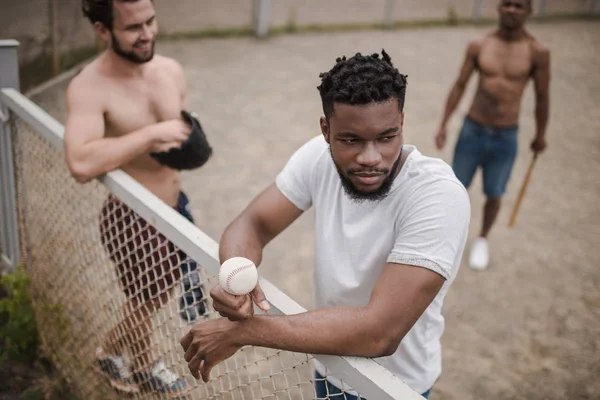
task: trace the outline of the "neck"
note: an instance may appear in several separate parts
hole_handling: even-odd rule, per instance
[[[512,41],[520,39],[526,36],[526,32],[524,28],[523,27],[516,29],[508,29],[501,27],[500,27],[498,31],[498,35],[504,40],[508,41]]]
[[[136,77],[142,76],[145,69],[146,63],[138,64],[123,58],[110,49],[107,49],[105,55],[105,59],[111,70],[120,75]]]
[[[393,175],[394,180],[397,177],[401,170],[405,162],[408,155],[409,155],[410,151],[407,151],[406,146],[402,144],[400,154],[398,159],[398,163],[395,169],[395,171],[393,171],[394,177]]]

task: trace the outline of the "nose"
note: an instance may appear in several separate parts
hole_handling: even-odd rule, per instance
[[[357,163],[361,165],[372,167],[377,165],[381,162],[382,158],[374,143],[368,142],[364,147],[357,157]]]

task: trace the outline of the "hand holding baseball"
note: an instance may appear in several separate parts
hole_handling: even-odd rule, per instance
[[[233,257],[223,263],[219,271],[219,285],[213,287],[210,293],[213,300],[213,308],[222,316],[227,318],[232,321],[237,321],[246,319],[254,315],[254,310],[253,303],[264,311],[268,311],[270,307],[263,292],[258,283],[258,276],[256,267],[251,260],[241,257]]]

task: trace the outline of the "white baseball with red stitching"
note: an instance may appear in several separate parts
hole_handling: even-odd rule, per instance
[[[227,292],[234,295],[243,295],[252,291],[256,286],[258,282],[258,273],[255,264],[249,259],[242,257],[234,257],[227,260],[220,266],[219,273],[219,282],[222,288]]]

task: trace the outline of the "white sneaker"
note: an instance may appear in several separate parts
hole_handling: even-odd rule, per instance
[[[489,247],[487,239],[480,237],[474,240],[471,246],[469,261],[469,265],[471,269],[479,271],[485,270],[489,264]]]
[[[101,370],[108,378],[111,386],[121,391],[128,393],[138,393],[140,390],[138,385],[135,381],[130,367],[126,364],[124,358],[118,355],[114,355],[105,353],[101,346],[96,349],[96,358]]]

